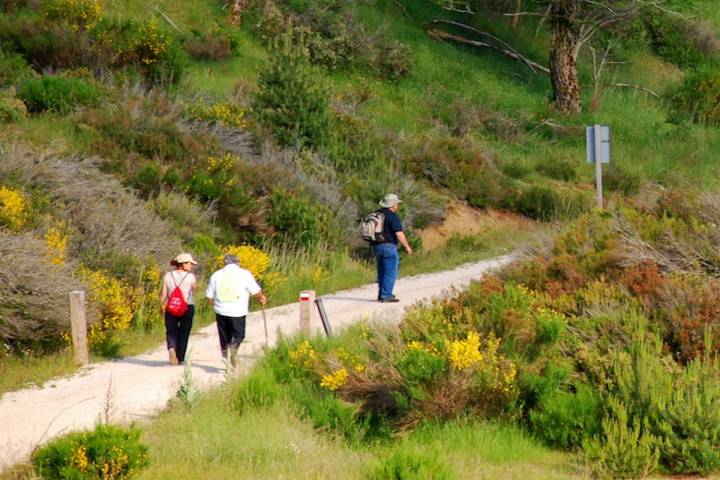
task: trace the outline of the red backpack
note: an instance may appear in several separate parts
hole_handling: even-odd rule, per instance
[[[188,275],[187,272],[179,284],[176,284],[175,288],[171,292],[166,305],[166,311],[172,315],[178,317],[182,316],[188,311],[188,305],[180,288],[180,286]],[[174,283],[175,279],[171,272],[171,276]]]

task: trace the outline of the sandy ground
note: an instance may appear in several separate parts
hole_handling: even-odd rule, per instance
[[[139,356],[93,364],[70,377],[48,381],[43,386],[7,393],[0,398],[0,470],[27,459],[35,446],[53,437],[74,430],[91,428],[99,421],[128,422],[151,418],[160,411],[175,394],[181,382],[183,367],[168,365],[166,348],[162,345],[156,349]],[[401,278],[396,285],[395,293],[401,301],[394,304],[376,303],[377,284],[321,296],[332,328],[336,331],[344,325],[366,317],[391,322],[399,320],[404,309],[416,302],[438,296],[452,287],[462,287],[490,270],[508,263],[512,257],[506,256],[486,261],[464,265],[452,271]],[[194,381],[199,387],[208,388],[225,380],[225,367],[220,354],[216,328],[213,324],[203,328],[191,337],[189,349]],[[290,336],[299,328],[299,303],[266,310],[270,345],[275,343],[279,332]],[[239,352],[243,368],[247,370],[263,351],[265,337],[261,312],[253,312],[248,316],[247,337]],[[319,330],[321,325],[316,313],[312,328]]]

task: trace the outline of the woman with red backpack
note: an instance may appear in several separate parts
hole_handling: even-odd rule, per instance
[[[192,272],[193,266],[198,264],[189,253],[182,253],[170,262],[174,269],[166,273],[164,277],[160,297],[160,303],[161,313],[164,313],[169,361],[173,366],[184,362],[186,352],[194,315],[194,292],[196,285],[196,278]]]

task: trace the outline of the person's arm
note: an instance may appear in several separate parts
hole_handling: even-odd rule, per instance
[[[411,247],[408,242],[406,237],[403,231],[397,231],[399,232],[395,232],[395,234],[399,242],[404,248],[406,251],[408,255],[412,255],[413,252]]]
[[[213,274],[209,279],[205,294],[206,297],[211,308],[214,304],[215,286],[215,275]]]

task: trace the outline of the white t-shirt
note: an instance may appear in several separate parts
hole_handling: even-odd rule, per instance
[[[173,270],[166,273],[163,280],[167,293],[167,298],[177,286],[179,286],[187,304],[190,305],[194,304],[193,291],[193,287],[196,283],[196,279],[193,273],[182,271],[184,270]]]
[[[206,297],[214,301],[214,311],[219,314],[231,317],[241,317],[247,315],[248,311],[249,296],[259,293],[261,289],[251,273],[235,264],[230,264],[212,274],[209,281],[206,291]]]

